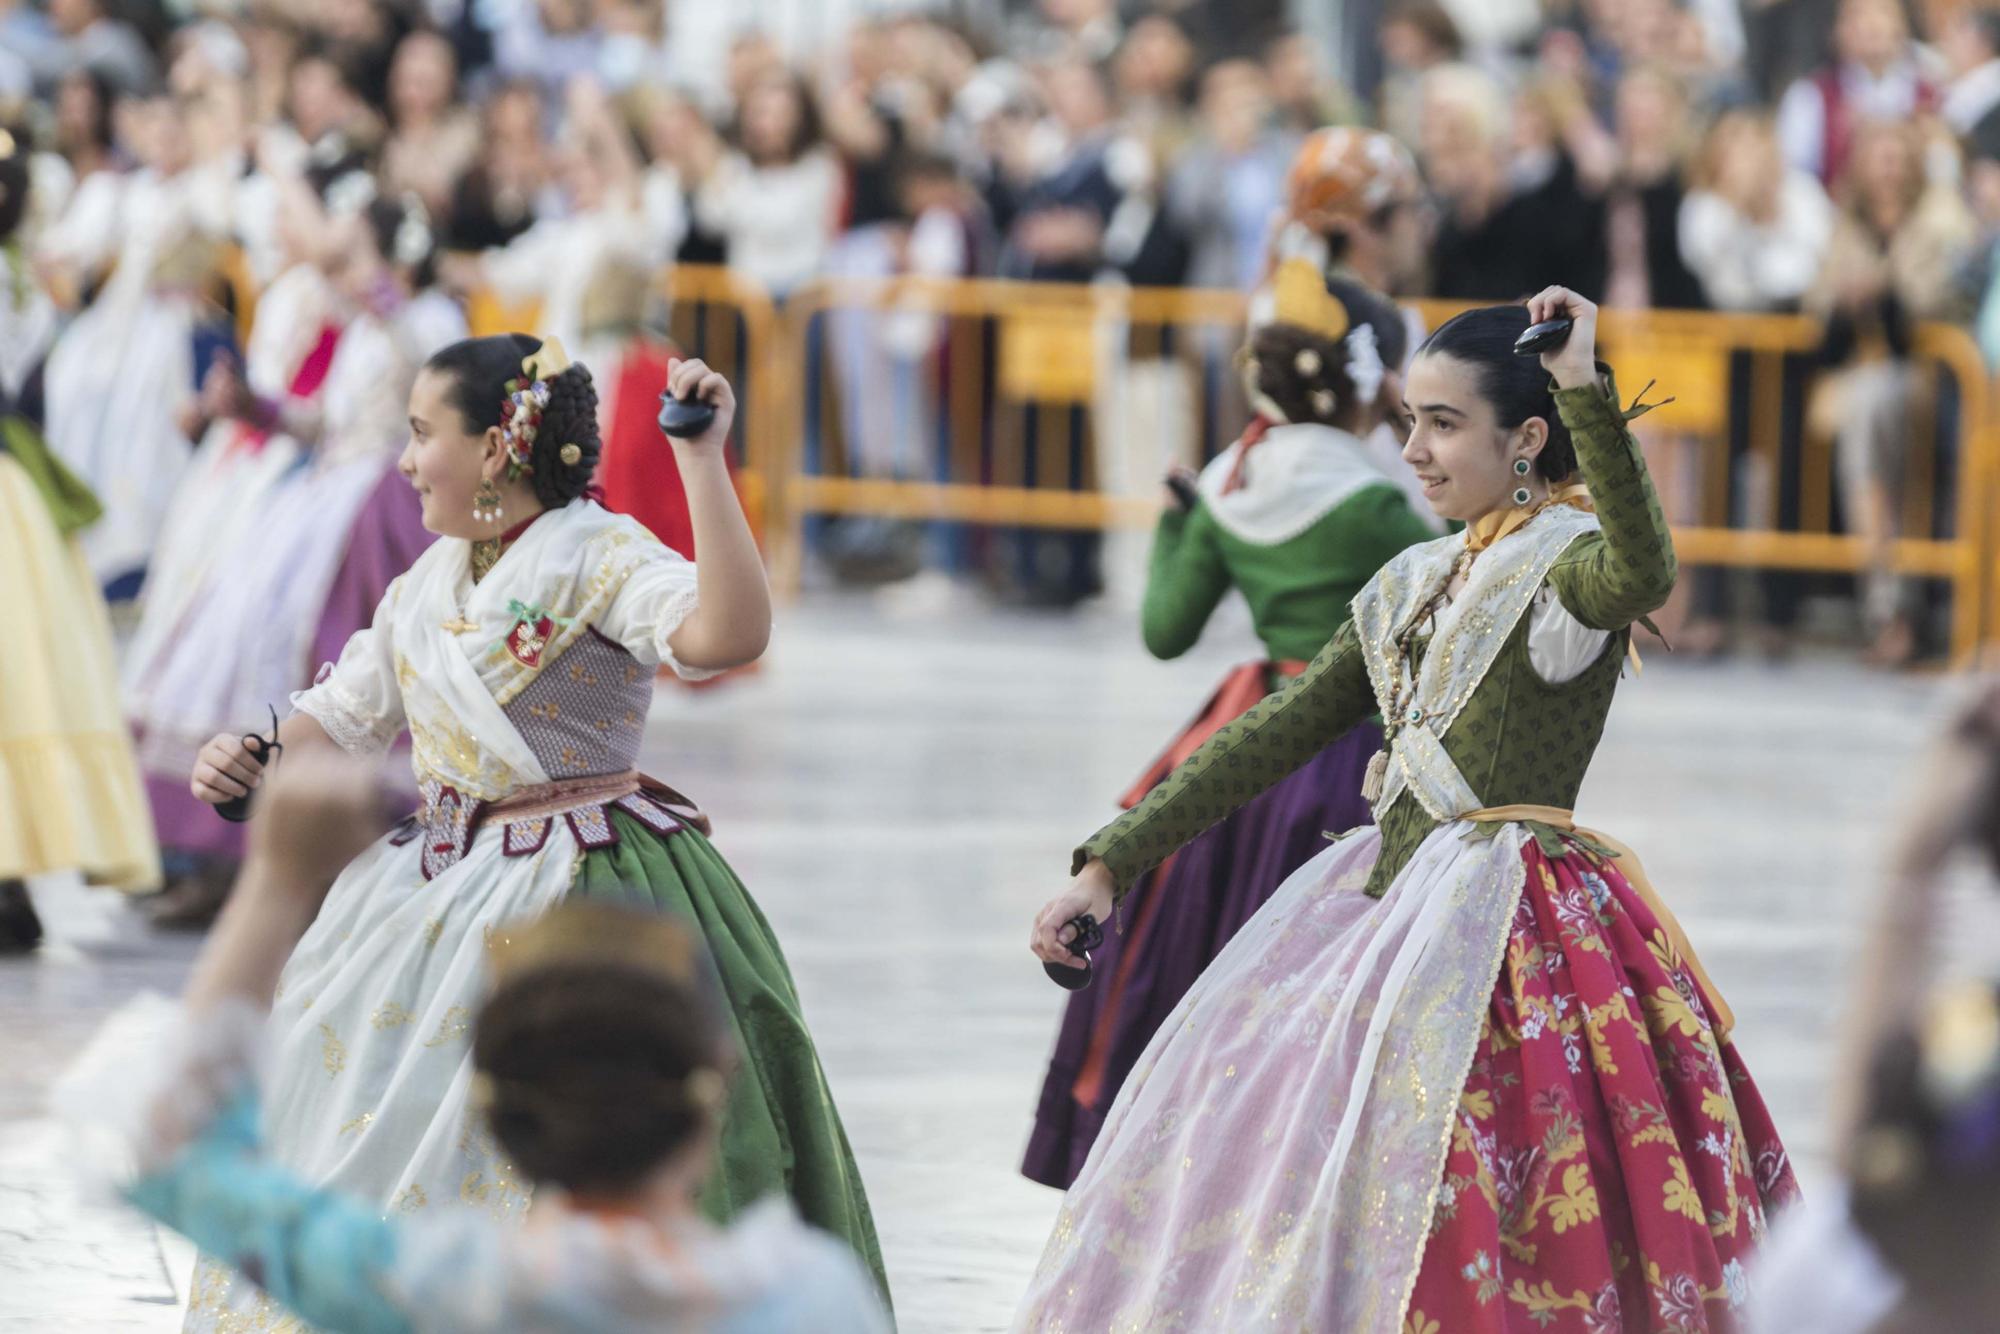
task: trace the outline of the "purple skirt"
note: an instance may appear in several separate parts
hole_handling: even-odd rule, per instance
[[[322,663],[336,661],[351,635],[370,624],[390,582],[409,568],[435,538],[421,524],[421,502],[407,481],[390,465],[358,511],[315,629],[304,679],[295,688],[306,689]],[[208,861],[239,862],[244,854],[244,826],[223,820],[213,808],[192,795],[187,777],[146,773],[144,781],[159,841],[166,852]]]
[[[378,605],[390,582],[408,570],[436,538],[422,526],[420,499],[394,466],[388,467],[358,513],[342,561],[336,573],[313,641],[308,670],[316,673],[321,663],[336,662],[350,637],[372,623]]]
[[[1040,1099],[1022,1170],[1032,1180],[1066,1191],[1081,1169],[1122,1084],[1160,1026],[1218,952],[1294,871],[1328,846],[1327,835],[1371,823],[1371,814],[1360,794],[1367,764],[1383,743],[1380,725],[1365,722],[1348,732],[1299,770],[1202,835],[1134,884],[1120,907],[1121,930],[1107,931],[1104,945],[1093,954],[1094,985],[1071,995]]]

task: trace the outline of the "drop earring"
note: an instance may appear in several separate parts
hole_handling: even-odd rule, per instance
[[[1516,477],[1523,479],[1523,484],[1518,486],[1513,492],[1511,498],[1516,507],[1525,507],[1532,501],[1532,493],[1525,482],[1533,466],[1527,458],[1517,458],[1512,466]]]
[[[475,523],[490,526],[498,523],[502,516],[502,497],[491,477],[483,479],[473,499],[472,513]]]

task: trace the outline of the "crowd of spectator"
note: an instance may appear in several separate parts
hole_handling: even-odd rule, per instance
[[[699,61],[678,45],[670,0],[259,0],[216,7],[163,0],[0,0],[0,92],[37,148],[35,222],[26,239],[50,288],[72,307],[87,298],[118,246],[108,180],[205,173],[201,224],[241,244],[251,283],[268,283],[285,264],[286,182],[373,192],[419,204],[448,290],[490,282],[508,266],[486,260],[538,228],[613,213],[634,263],[726,263],[781,298],[818,274],[861,270],[1250,289],[1264,277],[1287,169],[1304,135],[1322,124],[1371,123],[1410,147],[1426,186],[1396,294],[1504,301],[1556,281],[1615,306],[1809,312],[1829,330],[1815,406],[1837,435],[1846,526],[1887,543],[1910,396],[1909,331],[1919,321],[1962,322],[2000,362],[2000,10],[1966,0],[1540,0],[1395,0],[1345,6],[1342,42],[1289,25],[1283,4],[1053,0],[862,7],[839,41],[785,51],[744,4],[727,48]],[[1881,630],[1906,617],[1894,579],[1869,589],[1870,621]]]

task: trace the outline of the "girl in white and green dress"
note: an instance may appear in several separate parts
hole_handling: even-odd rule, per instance
[[[768,639],[771,610],[761,562],[721,463],[735,402],[727,382],[695,360],[674,368],[674,394],[716,404],[716,420],[700,438],[673,441],[701,548],[696,565],[585,494],[600,449],[592,378],[554,343],[516,334],[460,342],[431,357],[410,395],[411,438],[400,463],[438,540],[386,593],[373,625],[357,634],[279,730],[285,746],[335,742],[354,752],[380,752],[407,726],[424,807],[347,866],[286,967],[272,1017],[278,1054],[264,1109],[272,1155],[307,1178],[404,1214],[452,1199],[515,1215],[527,1204],[527,1187],[473,1114],[469,1020],[481,996],[488,950],[505,924],[577,896],[640,904],[692,919],[715,957],[742,1061],[722,1120],[720,1161],[701,1198],[711,1216],[725,1220],[770,1191],[787,1191],[806,1220],[843,1238],[881,1275],[869,1207],[777,940],[747,892],[706,836],[707,820],[636,767],[656,667],[699,678],[757,658]],[[189,1327],[218,1330],[276,1316],[265,1297],[212,1258],[198,1275]],[[262,767],[241,738],[219,736],[205,748],[192,776],[196,795],[219,804],[254,789]]]

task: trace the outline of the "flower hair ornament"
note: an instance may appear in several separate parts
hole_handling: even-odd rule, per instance
[[[1342,344],[1347,356],[1345,368],[1347,377],[1354,388],[1358,402],[1370,404],[1378,395],[1386,373],[1376,332],[1372,325],[1363,323],[1354,327],[1345,337]]]
[[[510,479],[517,480],[530,472],[533,450],[544,412],[551,396],[550,382],[572,364],[558,339],[549,336],[535,352],[522,361],[522,376],[505,382],[500,425],[508,457],[507,470]]]

